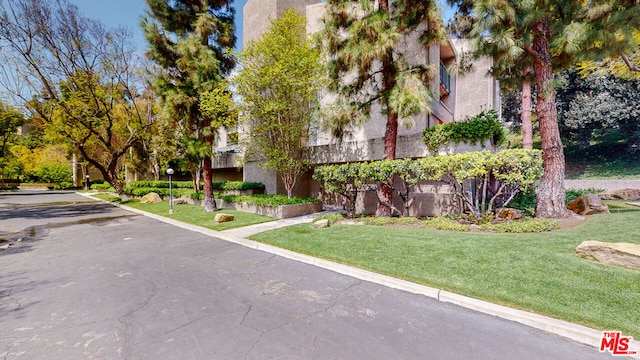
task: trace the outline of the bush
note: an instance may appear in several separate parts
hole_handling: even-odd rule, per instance
[[[586,189],[570,189],[566,191],[566,202],[567,204],[574,200],[578,197],[582,195],[589,194],[595,194],[600,193],[604,191],[604,189],[588,188]]]
[[[220,189],[225,190],[237,190],[241,191],[243,190],[260,189],[264,189],[265,185],[263,183],[255,182],[230,181],[229,181],[221,184]]]
[[[42,181],[48,183],[54,183],[71,182],[72,178],[72,170],[69,166],[65,165],[57,164],[46,164],[39,167],[36,172],[36,177]]]
[[[334,224],[339,221],[344,219],[346,217],[341,213],[329,213],[331,214],[326,214],[316,217],[313,221],[314,223],[320,220],[324,220],[325,219],[329,221],[329,224]]]
[[[528,218],[519,220],[501,223],[483,225],[480,228],[484,230],[493,230],[494,232],[507,233],[521,233],[544,232],[555,230],[560,228],[560,224],[556,221],[552,220]]]
[[[91,184],[90,188],[93,190],[111,191],[115,191],[115,190],[108,182],[104,182],[102,183],[97,183]]]
[[[127,187],[134,188],[169,188],[169,181],[157,180],[159,181],[153,180],[143,180],[139,181],[131,181]],[[189,181],[172,181],[171,184],[173,188],[180,188],[193,189],[193,182]]]
[[[488,139],[496,146],[502,144],[505,139],[505,134],[502,125],[498,119],[498,114],[494,109],[481,113],[464,121],[444,124],[425,129],[424,134],[424,141],[430,153],[435,155],[438,151],[439,147],[450,142],[458,143],[463,142],[472,144],[478,142],[482,142]]]
[[[240,203],[246,202],[247,204],[271,207],[283,205],[301,204],[317,202],[320,200],[313,198],[303,198],[295,197],[289,198],[285,195],[275,195],[257,194],[255,195],[219,195],[218,198],[227,202]]]
[[[470,226],[461,224],[457,221],[444,216],[440,216],[432,219],[426,220],[422,222],[423,226],[439,230],[454,231],[465,232],[470,230]]]

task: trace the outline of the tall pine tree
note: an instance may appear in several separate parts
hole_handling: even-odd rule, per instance
[[[435,0],[327,0],[327,13],[325,19],[325,28],[321,34],[327,48],[330,59],[329,70],[332,81],[331,90],[339,95],[343,102],[333,119],[334,135],[342,136],[346,127],[358,121],[367,119],[372,105],[379,104],[387,116],[384,143],[385,159],[395,159],[398,124],[409,127],[413,124],[412,116],[430,111],[430,103],[433,96],[429,90],[431,70],[428,64],[411,64],[400,50],[409,35],[417,35],[425,48],[441,40],[444,35],[443,26]],[[378,205],[375,216],[391,216],[392,187],[383,183],[378,190]]]
[[[211,125],[212,119],[203,116],[199,108],[200,96],[207,91],[213,91],[235,65],[235,61],[229,50],[234,46],[235,40],[233,23],[234,11],[230,6],[232,0],[146,0],[149,10],[142,24],[149,47],[146,55],[164,70],[155,80],[155,88],[162,100],[166,117],[182,130],[182,142],[185,149],[197,149],[197,155],[202,161],[204,186],[205,212],[217,210],[213,196],[211,160],[214,130]]]
[[[480,55],[491,55],[501,72],[510,63],[522,70],[524,64],[532,62],[537,92],[536,114],[539,122],[544,164],[544,174],[537,192],[536,216],[546,218],[566,217],[564,179],[565,165],[563,147],[559,134],[554,71],[573,65],[575,62],[607,56],[620,57],[636,47],[637,41],[633,35],[640,25],[640,7],[635,0],[610,0],[583,2],[569,1],[550,2],[542,0],[527,1],[511,0],[449,0],[450,4],[458,6],[461,12],[471,15],[472,24],[467,24],[471,37],[476,39],[476,47]]]

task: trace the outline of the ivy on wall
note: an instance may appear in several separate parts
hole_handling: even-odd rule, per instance
[[[448,123],[425,129],[424,134],[424,141],[428,149],[431,154],[437,154],[439,147],[451,142],[456,143],[465,142],[463,143],[473,144],[478,142],[482,143],[486,140],[491,140],[494,145],[501,145],[505,139],[505,135],[502,125],[498,119],[498,113],[494,110],[490,110],[485,112],[484,111],[477,115],[464,121]]]

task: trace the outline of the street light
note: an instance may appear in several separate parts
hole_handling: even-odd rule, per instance
[[[172,183],[172,175],[174,174],[174,170],[172,168],[168,168],[166,172],[168,174],[169,178],[169,185],[170,195],[169,193],[170,199],[169,197],[170,207],[169,214],[173,214],[173,206]]]
[[[90,176],[88,173],[85,177],[86,179],[85,183],[86,191],[89,191],[89,180]]]

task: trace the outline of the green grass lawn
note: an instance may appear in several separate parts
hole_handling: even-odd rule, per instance
[[[640,150],[635,152],[630,152],[625,143],[607,142],[593,145],[586,149],[581,149],[574,145],[567,146],[565,150],[566,160],[566,179],[640,179]]]
[[[612,214],[593,216],[586,222],[574,228],[545,233],[513,234],[451,232],[394,226],[334,225],[327,229],[314,229],[307,223],[253,235],[251,239],[303,253],[454,292],[476,298],[554,317],[604,330],[617,330],[640,339],[640,272],[580,258],[575,255],[575,248],[584,240],[640,243],[640,208],[626,205],[621,201],[608,202]]]
[[[169,214],[169,202],[163,202],[152,204],[141,204],[138,199],[121,202],[119,197],[106,194],[99,194],[94,196],[105,200],[120,203],[127,206],[187,223],[196,225],[218,231],[220,231],[262,223],[277,220],[271,217],[233,210],[221,209],[225,213],[235,216],[234,220],[230,222],[216,223],[213,220],[215,213],[205,213],[202,206],[195,205],[183,204],[174,206],[174,214]]]

